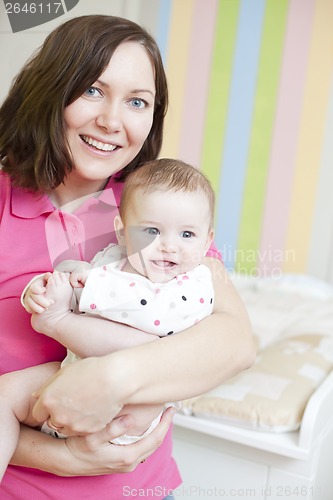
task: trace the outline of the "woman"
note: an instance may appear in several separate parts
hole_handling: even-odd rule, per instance
[[[121,195],[123,178],[141,162],[158,157],[162,139],[163,121],[167,105],[167,89],[164,71],[156,43],[142,28],[127,20],[106,16],[88,16],[70,20],[50,34],[41,49],[20,73],[0,111],[0,151],[3,166],[0,175],[1,298],[0,305],[0,331],[1,373],[64,358],[65,351],[62,346],[32,330],[28,315],[18,302],[21,291],[31,277],[52,267],[66,258],[88,260],[114,238],[111,231]],[[215,247],[210,247],[205,262],[213,272],[216,297],[214,313],[198,325],[177,336],[118,351],[106,357],[85,359],[64,370],[40,396],[35,409],[37,418],[46,416],[54,425],[82,433],[96,432],[88,436],[58,440],[23,426],[19,443],[11,463],[22,467],[9,467],[0,489],[2,499],[63,498],[119,499],[128,496],[128,491],[156,491],[156,498],[161,498],[160,491],[170,491],[179,485],[180,478],[171,454],[171,439],[169,431],[160,448],[172,416],[167,413],[153,433],[135,444],[124,447],[110,445],[109,441],[127,431],[132,423],[130,416],[115,420],[105,427],[124,404],[155,403],[182,399],[204,392],[250,364],[253,359],[253,348],[247,316],[241,302],[228,279]],[[112,329],[113,337],[123,344],[125,331],[130,346],[145,343],[145,333],[106,321],[104,327]]]

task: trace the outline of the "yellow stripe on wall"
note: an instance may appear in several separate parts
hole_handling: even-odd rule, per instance
[[[169,91],[169,109],[166,117],[164,137],[162,150],[160,156],[163,157],[177,157],[178,155],[180,132],[183,109],[184,99],[186,99],[186,91],[185,86],[190,45],[190,36],[192,24],[193,12],[194,4],[193,0],[173,0],[172,6],[166,63],[166,69]]]
[[[276,103],[284,44],[285,30],[288,11],[288,0],[267,0],[258,74],[258,79],[255,99],[252,128],[242,211],[242,216],[239,231],[238,252],[240,264],[243,270],[252,271],[255,266],[253,260],[244,258],[249,251],[255,255],[260,244],[263,210],[272,139],[272,134],[276,109]]]
[[[217,196],[221,171],[221,162],[223,151],[223,146],[225,129],[232,72],[233,60],[239,12],[239,0],[220,0],[217,16],[211,75],[203,141],[202,162],[202,169],[210,180]]]
[[[305,83],[304,104],[301,120],[301,124],[297,152],[294,182],[290,212],[290,220],[287,235],[286,248],[294,250],[295,262],[286,262],[283,270],[287,272],[305,272],[307,265],[308,255],[310,244],[311,231],[317,185],[318,181],[326,115],[328,104],[331,76],[333,68],[333,59],[332,55],[333,43],[333,2],[329,0],[317,0],[316,5],[312,41],[310,48],[308,69]]]

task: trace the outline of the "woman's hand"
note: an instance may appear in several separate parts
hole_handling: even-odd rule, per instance
[[[66,439],[56,439],[49,435],[26,426],[22,424],[19,443],[10,464],[34,468],[60,476],[65,476],[69,477],[99,475],[129,472],[135,469],[138,464],[154,453],[164,440],[172,421],[173,409],[169,407],[163,415],[160,422],[150,435],[135,443],[126,446],[110,444],[110,441],[128,432],[132,427],[134,420],[128,415],[116,418],[102,430],[97,433],[84,436],[70,437]]]
[[[109,356],[85,358],[62,368],[39,389],[34,395],[37,400],[32,412],[35,419],[40,422],[48,420],[65,435],[84,435],[100,431],[117,416],[124,404],[126,396],[121,375],[123,370],[117,368],[117,363],[112,363],[111,359],[114,355]]]
[[[62,369],[37,393],[39,398],[34,409],[34,417],[39,421],[50,419],[56,427],[63,427],[66,434],[84,434],[101,430],[116,416],[124,405],[149,404],[157,404],[169,401],[178,401],[205,393],[246,368],[255,361],[255,352],[251,326],[244,306],[223,265],[215,259],[207,259],[213,278],[215,292],[214,309],[213,314],[181,333],[141,345],[119,350],[109,355],[83,359]]]
[[[124,473],[132,471],[142,462],[150,456],[162,443],[171,425],[174,408],[168,408],[164,413],[159,424],[149,435],[133,444],[124,446],[111,444],[110,441],[124,434],[130,429],[134,422],[131,416],[123,416],[115,419],[102,430],[97,433],[88,435],[83,437],[70,437],[66,439],[68,454],[67,458],[68,464],[67,474],[62,474],[67,476],[84,475],[97,475],[117,473]]]

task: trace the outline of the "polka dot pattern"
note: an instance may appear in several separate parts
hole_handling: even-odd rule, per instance
[[[115,262],[111,262],[106,265],[93,268],[83,290],[80,305],[80,311],[92,314],[97,314],[108,319],[129,325],[144,331],[156,334],[161,337],[174,334],[190,327],[212,312],[213,296],[213,290],[210,272],[206,266],[197,266],[200,268],[178,276],[166,283],[153,283],[141,276],[122,272],[122,265],[117,266]]]

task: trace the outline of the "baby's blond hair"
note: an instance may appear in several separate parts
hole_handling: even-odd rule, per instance
[[[129,174],[126,179],[121,199],[119,210],[120,216],[124,222],[126,215],[126,209],[133,194],[139,187],[145,194],[161,188],[168,190],[175,191],[193,192],[198,190],[203,192],[206,196],[209,203],[210,213],[210,227],[212,228],[213,224],[215,205],[215,197],[213,189],[209,181],[202,172],[190,165],[180,160],[176,159],[163,158],[147,162]]]

